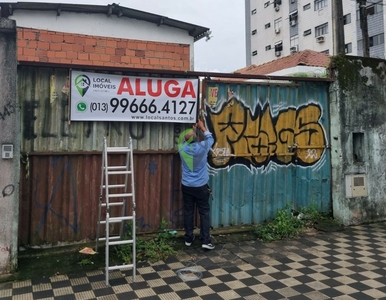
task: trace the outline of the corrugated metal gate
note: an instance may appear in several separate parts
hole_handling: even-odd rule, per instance
[[[180,188],[180,160],[177,150],[178,136],[188,125],[167,123],[104,122],[68,122],[68,69],[59,68],[18,66],[18,99],[21,109],[22,137],[22,166],[19,239],[20,243],[33,245],[47,243],[70,242],[95,238],[103,136],[107,136],[110,147],[126,145],[130,135],[134,140],[136,182],[137,220],[140,231],[152,231],[158,229],[162,219],[167,221],[170,228],[179,229],[183,227],[182,200]],[[212,203],[212,223],[213,227],[256,223],[273,218],[277,209],[289,204],[296,207],[315,205],[317,209],[325,211],[330,210],[330,154],[328,148],[328,122],[327,82],[305,82],[297,84],[230,83],[210,81],[204,91],[209,105],[206,110],[207,123],[216,140],[212,154],[209,158],[210,182],[214,192],[214,199]],[[116,155],[115,160],[122,160],[122,156]]]
[[[209,158],[210,172],[210,184],[213,191],[212,212],[212,223],[214,227],[257,223],[274,218],[277,210],[288,205],[296,209],[314,206],[317,210],[325,212],[331,210],[331,188],[329,140],[328,84],[315,82],[287,83],[244,83],[217,81],[207,81],[205,89],[207,106],[206,119],[209,128],[213,133],[216,140]]]
[[[140,231],[151,231],[158,230],[162,220],[166,220],[171,228],[183,228],[182,199],[180,188],[181,167],[177,147],[178,135],[187,128],[188,124],[128,122],[68,122],[69,69],[19,66],[18,75],[18,98],[21,108],[22,136],[22,166],[19,237],[20,243],[33,245],[46,243],[69,242],[95,238],[101,167],[101,153],[104,136],[107,136],[109,147],[126,146],[130,135],[133,139],[138,226]],[[123,157],[116,155],[117,165],[122,164]],[[149,73],[140,75],[148,77]]]

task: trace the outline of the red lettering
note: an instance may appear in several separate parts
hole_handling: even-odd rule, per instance
[[[211,97],[217,97],[218,93],[218,89],[217,88],[213,88],[212,90],[211,88]]]
[[[187,81],[185,84],[184,88],[182,92],[181,97],[184,98],[187,96],[191,96],[192,98],[196,98],[195,89],[194,91],[193,83],[191,81]]]
[[[141,87],[140,85],[141,79],[139,78],[138,77],[135,81],[136,87],[136,96],[144,96],[146,95],[145,91],[141,91]]]
[[[124,92],[126,92],[130,94],[130,95],[134,95],[130,82],[129,78],[123,77],[120,84],[118,89],[117,94],[120,95]]]
[[[165,92],[167,96],[172,97],[176,97],[178,96],[180,92],[180,88],[178,86],[178,82],[175,80],[168,80],[165,84]],[[174,85],[176,87],[172,87],[170,92],[170,85]]]
[[[147,84],[148,94],[153,97],[157,97],[161,95],[162,91],[162,80],[157,80],[157,89],[155,93],[152,88],[153,86],[153,84],[152,79],[148,79]]]

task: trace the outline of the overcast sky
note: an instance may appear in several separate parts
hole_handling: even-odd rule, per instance
[[[132,8],[166,16],[167,17],[209,28],[212,32],[212,38],[207,42],[204,38],[195,43],[195,70],[200,71],[223,72],[232,72],[245,66],[246,61],[245,56],[245,31],[244,0],[114,0],[63,0],[59,1],[51,0],[20,0],[20,2],[52,2],[65,3],[84,4],[105,5],[115,3],[125,7]],[[0,2],[5,2],[8,0],[0,0]]]
[[[163,15],[172,18],[210,28],[212,32],[212,38],[207,42],[204,38],[195,43],[195,70],[200,71],[207,71],[230,72],[234,71],[245,66],[246,61],[245,56],[245,31],[244,0],[121,0],[120,5]]]

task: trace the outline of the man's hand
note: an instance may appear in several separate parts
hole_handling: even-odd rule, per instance
[[[201,131],[205,132],[206,130],[204,123],[200,120],[197,122],[197,127],[201,129]]]

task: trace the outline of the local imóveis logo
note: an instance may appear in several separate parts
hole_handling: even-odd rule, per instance
[[[80,95],[83,97],[86,93],[90,86],[91,81],[90,81],[89,77],[83,74],[79,75],[75,78],[75,85]]]

